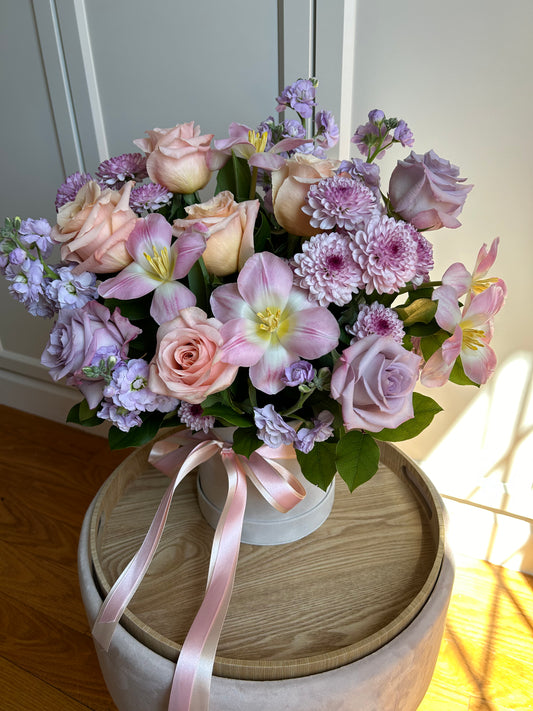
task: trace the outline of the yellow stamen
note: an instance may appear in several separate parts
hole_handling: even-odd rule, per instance
[[[170,278],[170,261],[167,247],[163,247],[159,253],[154,247],[153,252],[153,256],[151,256],[144,251],[144,256],[157,277],[158,277],[162,280],[166,280]]]
[[[498,278],[494,277],[495,278],[479,279],[472,283],[471,289],[475,295],[481,293],[494,283],[498,282]]]
[[[274,312],[270,307],[266,307],[265,313],[257,312],[257,316],[261,319],[262,323],[259,325],[259,329],[272,333],[278,329],[281,313],[281,309],[277,308]]]
[[[268,134],[266,131],[261,134],[253,130],[249,130],[248,135],[248,140],[255,148],[256,152],[260,153],[265,151],[266,146],[268,138]]]
[[[462,327],[463,335],[463,340],[462,342],[463,346],[472,350],[477,350],[485,346],[481,339],[484,335],[484,331],[480,329],[468,328]]]

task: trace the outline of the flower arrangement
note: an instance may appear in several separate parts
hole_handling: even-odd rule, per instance
[[[317,108],[317,81],[301,79],[283,90],[277,100],[277,113],[293,111],[296,118],[268,117],[256,130],[233,122],[227,138],[214,140],[191,121],[168,129],[153,129],[135,143],[141,151],[104,160],[92,175],[75,173],[57,190],[57,222],[53,227],[44,219],[8,219],[0,235],[0,267],[12,293],[33,315],[52,319],[51,333],[41,359],[55,381],[63,378],[82,393],[83,401],[72,409],[67,420],[90,426],[110,421],[109,440],[112,449],[148,443],[161,428],[182,424],[194,432],[208,432],[215,426],[236,426],[232,449],[247,458],[260,446],[293,445],[305,478],[326,490],[337,471],[352,491],[376,472],[380,455],[376,440],[400,441],[418,435],[441,409],[433,399],[414,391],[417,385],[484,384],[495,369],[496,357],[490,346],[494,317],[503,304],[506,290],[503,280],[487,276],[496,258],[498,240],[482,247],[472,273],[459,263],[452,264],[437,281],[430,276],[433,260],[430,231],[461,226],[457,218],[470,190],[458,168],[432,151],[399,159],[384,192],[378,162],[388,150],[415,145],[408,124],[373,109],[351,139],[363,157],[339,161],[326,157],[340,133],[331,112]],[[199,194],[211,181],[214,196],[203,200]],[[52,260],[54,245],[59,247],[61,258]]]

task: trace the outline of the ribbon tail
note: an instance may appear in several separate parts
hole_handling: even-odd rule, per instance
[[[246,476],[235,454],[230,450],[222,450],[221,454],[228,474],[228,494],[224,508],[215,531],[206,594],[195,619],[188,633],[179,656],[171,689],[169,711],[208,711],[212,671],[218,643],[231,598],[239,552],[241,535],[247,494]]]
[[[94,640],[107,651],[109,647],[113,634],[124,611],[140,584],[152,560],[163,532],[174,493],[178,485],[188,473],[198,465],[212,457],[220,449],[215,441],[203,441],[193,449],[171,481],[163,497],[145,538],[140,548],[112,587],[101,607],[93,626],[92,633]]]

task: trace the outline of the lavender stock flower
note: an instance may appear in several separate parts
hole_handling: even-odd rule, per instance
[[[53,243],[50,235],[52,228],[48,221],[44,218],[34,219],[29,218],[22,221],[18,231],[20,242],[30,249],[38,248],[45,259],[48,256],[53,248]]]
[[[316,139],[317,144],[325,148],[330,148],[336,145],[339,139],[339,130],[332,112],[328,111],[319,111],[315,118],[315,124],[317,132]]]
[[[306,454],[312,450],[316,442],[321,442],[326,440],[333,435],[334,431],[331,425],[333,423],[334,417],[331,412],[324,410],[319,413],[313,424],[315,425],[311,428],[302,427],[298,429],[294,442],[294,448]]]
[[[294,362],[285,368],[284,373],[281,377],[282,382],[289,387],[296,387],[305,383],[310,382],[314,379],[316,372],[312,364],[304,360],[299,360]]]
[[[289,445],[293,443],[296,433],[294,429],[284,421],[282,417],[275,410],[273,405],[269,403],[264,408],[254,408],[254,419],[257,429],[257,436],[261,440],[268,446],[272,448],[276,448],[282,445]]]
[[[312,116],[313,109],[315,105],[315,83],[311,80],[300,79],[284,88],[280,95],[276,99],[278,103],[276,109],[279,113],[287,107],[294,109],[303,118],[308,118]]]
[[[78,275],[73,275],[73,270],[76,265],[69,265],[56,268],[57,278],[48,282],[45,288],[46,295],[55,306],[56,310],[68,308],[80,308],[93,299],[97,299],[98,295],[96,284],[96,275],[89,272],[84,272]]]

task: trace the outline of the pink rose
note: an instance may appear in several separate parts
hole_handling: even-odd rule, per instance
[[[206,235],[207,241],[206,248],[202,255],[207,271],[215,276],[224,276],[236,272],[254,252],[254,227],[259,208],[259,200],[251,200],[239,203],[235,202],[233,194],[228,191],[223,191],[204,203],[193,205],[185,208],[188,216],[184,219],[178,219],[174,221],[174,234],[179,236],[183,232],[190,228],[192,224],[200,222],[208,229]]]
[[[334,369],[331,381],[331,396],[341,404],[344,423],[347,429],[361,429],[377,432],[384,428],[395,428],[405,421],[413,417],[412,395],[418,376],[421,357],[406,350],[390,337],[371,335],[363,338],[344,350]]]
[[[292,158],[288,159],[283,167],[272,173],[272,199],[274,215],[278,223],[291,234],[309,237],[320,232],[321,228],[313,228],[310,223],[310,217],[301,210],[305,204],[309,188],[323,179],[334,176],[337,163],[327,159],[319,159],[312,155],[296,153]]]
[[[389,195],[394,211],[420,230],[434,230],[442,227],[457,228],[461,223],[456,219],[463,207],[468,192],[472,189],[473,185],[460,185],[467,179],[459,177],[459,168],[444,160],[432,150],[422,156],[412,152],[407,159],[399,161],[391,176],[389,186]]]
[[[200,126],[194,126],[194,121],[166,129],[155,128],[147,132],[148,138],[133,140],[134,144],[143,150],[148,156],[146,165],[148,174],[151,180],[164,186],[173,193],[190,194],[204,187],[208,182],[211,176],[209,161],[211,152],[210,145],[214,134],[200,135]]]
[[[162,324],[158,329],[156,353],[150,365],[149,387],[155,393],[180,399],[191,404],[199,404],[210,394],[224,390],[232,383],[239,367],[219,361],[223,342],[220,330],[222,323],[214,318],[208,318],[204,311],[196,307],[188,307],[180,311],[178,316],[171,321]]]
[[[72,376],[67,383],[77,386],[87,399],[90,408],[94,408],[101,401],[105,380],[84,379],[82,367],[93,365],[102,358],[106,360],[110,355],[119,358],[126,358],[129,342],[141,333],[141,329],[131,324],[129,320],[121,315],[117,307],[111,315],[108,308],[96,301],[90,301],[81,308],[62,310],[50,334],[47,345],[41,357],[41,363],[48,368],[52,379],[56,381],[67,375]]]
[[[57,224],[52,230],[51,237],[56,242],[61,243],[61,258],[66,261],[78,262],[74,272],[112,273],[120,270],[133,260],[124,246],[139,217],[129,208],[129,199],[133,181],[128,182],[118,191],[107,189],[102,191],[95,181],[90,181],[79,190],[74,201],[67,203],[60,208],[57,215]]]

